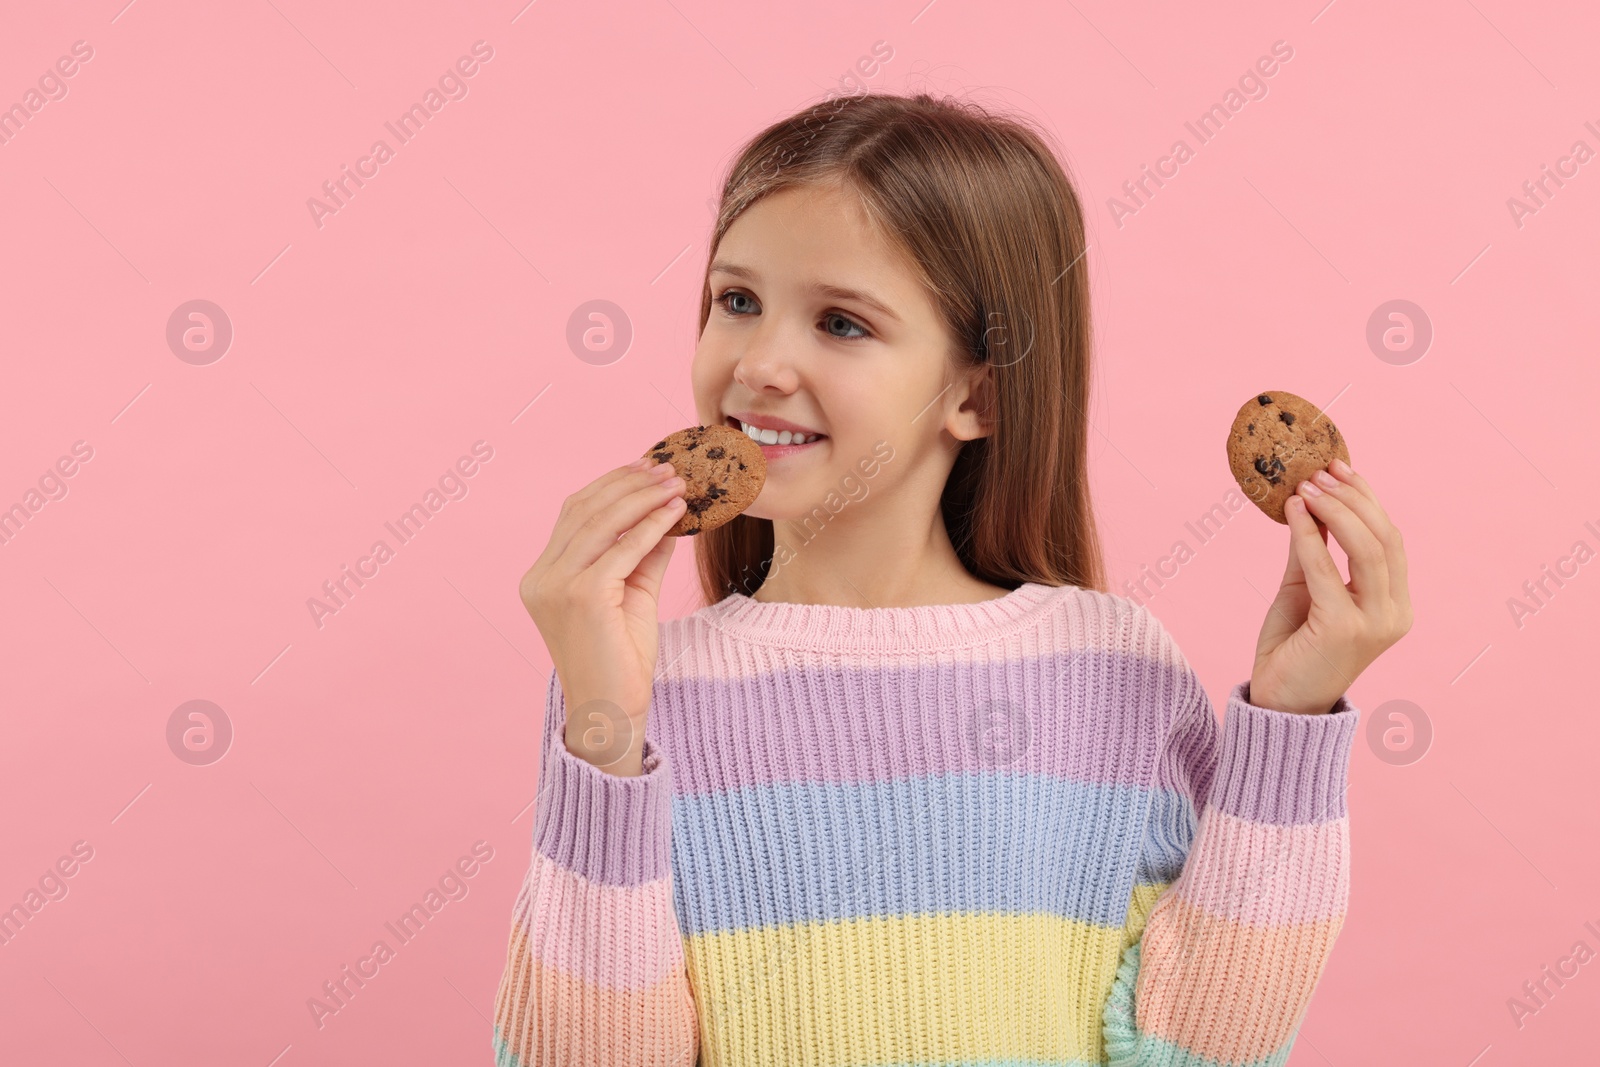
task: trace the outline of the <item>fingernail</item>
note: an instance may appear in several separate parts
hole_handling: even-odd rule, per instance
[[[1337,488],[1341,483],[1329,473],[1325,470],[1316,471],[1313,478],[1315,482],[1326,488]]]
[[[652,461],[650,456],[645,456],[637,459],[627,465],[627,469],[643,469]]]
[[[1322,495],[1323,490],[1308,480],[1301,482],[1298,488],[1299,495],[1313,497]]]
[[[1335,458],[1331,465],[1334,472],[1342,476],[1347,477],[1354,473],[1348,463],[1341,459]]]

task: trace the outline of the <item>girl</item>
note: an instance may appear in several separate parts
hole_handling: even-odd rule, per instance
[[[695,544],[705,608],[658,623],[658,598],[685,492],[671,465],[643,460],[606,473],[568,498],[519,592],[552,653],[531,867],[516,903],[492,1035],[497,1064],[771,1065],[1282,1064],[1343,920],[1348,892],[1347,767],[1358,715],[1344,691],[1411,623],[1402,540],[1366,480],[1342,465],[1290,500],[1288,566],[1259,636],[1250,678],[1233,686],[1220,728],[1202,683],[1150,611],[1106,590],[1087,483],[1090,326],[1080,201],[1037,130],[959,102],[871,93],[818,104],[763,132],[743,150],[727,180],[710,250],[692,378],[699,421],[740,427],[763,441],[768,477],[754,505]],[[1324,541],[1330,529],[1351,560],[1347,586]]]

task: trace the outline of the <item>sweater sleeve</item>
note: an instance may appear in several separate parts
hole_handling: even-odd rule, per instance
[[[1301,1021],[1344,919],[1348,899],[1350,854],[1346,802],[1349,756],[1359,712],[1343,696],[1329,713],[1305,716],[1251,705],[1248,680],[1231,688],[1220,732],[1210,700],[1192,671],[1174,650],[1178,710],[1157,762],[1156,783],[1136,887],[1122,956],[1101,1018],[1109,1067],[1276,1067],[1287,1060]]]
[[[645,1065],[649,1067],[687,1067],[698,1054],[697,1022],[672,895],[670,856],[672,776],[668,757],[647,737],[639,777],[613,775],[569,752],[564,741],[566,714],[558,677],[551,671],[543,733],[531,863],[514,904],[506,962],[495,999],[493,1045],[496,1067],[545,1067],[549,1065]]]

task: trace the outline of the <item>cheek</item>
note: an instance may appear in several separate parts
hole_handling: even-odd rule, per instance
[[[853,469],[861,461],[872,462],[876,452],[891,449],[898,455],[909,455],[922,447],[926,429],[937,415],[936,407],[928,407],[928,398],[904,381],[893,384],[841,391],[834,394],[834,405],[828,408],[830,422],[835,428],[835,459],[839,466]]]
[[[715,362],[703,345],[697,349],[691,362],[690,373],[691,387],[700,422],[716,418],[716,412],[724,394],[726,382],[718,380]]]

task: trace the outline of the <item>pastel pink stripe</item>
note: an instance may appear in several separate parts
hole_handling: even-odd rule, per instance
[[[867,648],[849,648],[825,653],[765,645],[749,646],[727,642],[725,633],[701,615],[691,615],[668,621],[662,628],[658,662],[658,680],[699,679],[719,680],[740,679],[791,667],[816,666],[824,658],[829,668],[858,669],[875,673],[884,669],[920,666],[929,662],[926,648],[894,653]],[[1133,613],[1126,605],[1108,595],[1064,585],[1039,591],[1015,621],[1016,629],[1009,642],[991,642],[985,647],[949,650],[949,661],[983,666],[1070,651],[1129,651],[1127,635],[1109,620]],[[1163,665],[1175,664],[1181,656],[1170,636],[1162,632],[1150,638],[1149,647],[1137,650]],[[1062,622],[1055,625],[1038,625],[1038,620],[1052,610]]]
[[[1212,916],[1260,926],[1277,926],[1336,918],[1345,914],[1349,893],[1348,818],[1316,824],[1274,825],[1244,820],[1213,807],[1207,809],[1177,885],[1177,896]]]
[[[1156,904],[1144,929],[1135,998],[1138,1031],[1178,1044],[1195,1055],[1222,1063],[1250,1063],[1274,1053],[1289,1039],[1306,1008],[1343,921],[1342,917],[1276,927],[1258,927],[1204,913],[1173,893]]]
[[[535,849],[527,884],[535,889],[532,898],[520,898],[517,920],[525,925],[532,954],[544,968],[573,976],[596,988],[616,990],[643,990],[682,970],[686,961],[672,906],[671,876],[634,886],[598,885],[556,864]]]
[[[513,1056],[512,1067],[534,1067],[547,1064],[581,1064],[587,1067],[684,1067],[697,1061],[698,1027],[692,992],[685,974],[681,972],[646,990],[609,990],[597,988],[561,972],[544,967],[529,956],[524,927],[513,924],[506,969],[495,1002],[495,1030]]]

